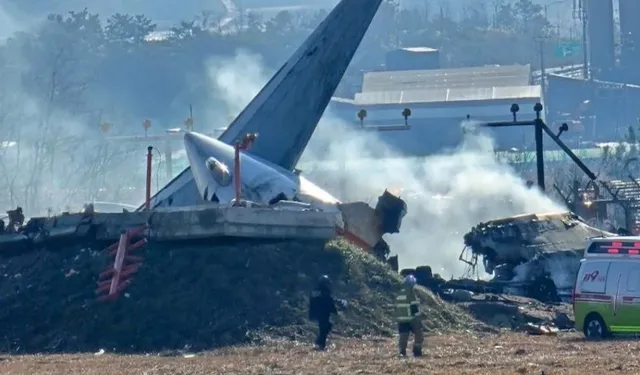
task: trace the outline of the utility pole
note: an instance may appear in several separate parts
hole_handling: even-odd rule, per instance
[[[166,137],[165,142],[165,167],[166,179],[167,183],[173,179],[173,152],[172,141],[170,137]]]
[[[341,199],[346,202],[349,199],[348,194],[348,190],[347,177],[346,175],[348,170],[347,163],[348,157],[343,157],[342,161],[338,161],[340,164],[340,170],[341,176],[340,181]]]
[[[578,0],[574,2],[574,8],[573,13],[574,19],[579,19],[582,24],[582,38],[583,60],[583,76],[585,80],[592,80],[589,69],[588,40],[588,13],[587,0]]]
[[[536,114],[536,118],[534,122],[534,128],[536,148],[536,154],[537,176],[538,184],[541,191],[545,191],[545,176],[543,154],[544,156],[543,141],[543,129],[544,123],[540,116],[543,109],[543,106],[539,103],[537,103],[534,108]]]
[[[544,47],[545,47],[543,38],[540,38],[539,43],[540,53],[539,51],[540,57],[541,81],[542,95],[544,98],[546,95],[547,90],[546,85],[546,75],[545,60]]]

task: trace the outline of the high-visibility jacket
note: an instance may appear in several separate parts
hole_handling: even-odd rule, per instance
[[[413,288],[408,289],[404,288],[400,294],[396,297],[395,310],[395,318],[398,323],[408,323],[413,321],[421,316],[419,309],[419,305],[420,303],[413,292]]]

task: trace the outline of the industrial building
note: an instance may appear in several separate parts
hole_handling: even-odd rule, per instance
[[[521,118],[534,117],[533,106],[538,101],[545,105],[546,122],[553,125],[568,121],[571,131],[564,137],[575,138],[577,142],[617,140],[625,134],[629,126],[637,123],[639,116],[637,109],[640,104],[640,41],[640,24],[635,19],[640,12],[640,0],[575,0],[572,14],[583,22],[584,35],[582,48],[586,65],[548,69],[544,72],[531,72],[529,66],[489,66],[458,69],[441,69],[439,50],[426,47],[402,48],[388,53],[385,60],[385,71],[366,72],[360,90],[352,99],[334,98],[329,110],[357,126],[369,129],[390,130],[381,134],[381,138],[394,147],[406,153],[415,155],[428,154],[458,145],[463,136],[461,124],[468,116],[478,120],[506,120],[510,117],[509,108],[512,103],[519,104]],[[504,128],[493,132],[498,148],[531,148],[533,141],[530,129]],[[616,39],[615,5],[619,10],[619,28],[620,40]],[[412,111],[406,127],[402,113],[406,107]],[[542,76],[546,77],[545,93],[541,88]],[[366,112],[366,118],[360,119],[356,114]]]
[[[515,103],[519,105],[521,118],[532,119],[536,115],[532,107],[543,99],[540,86],[530,85],[531,71],[529,64],[507,66],[490,66],[466,68],[369,72],[364,74],[361,91],[352,99],[333,99],[332,111],[356,126],[371,130],[386,130],[378,135],[390,146],[406,155],[428,155],[459,145],[463,138],[464,124],[473,125],[473,120],[486,121],[511,120],[510,106]],[[533,147],[533,132],[525,128],[502,129],[493,131],[498,149]],[[405,120],[403,112],[407,107],[412,114]],[[366,111],[366,117],[360,119],[357,114]],[[467,117],[472,121],[466,123]]]
[[[546,122],[555,127],[564,122],[570,123],[570,131],[564,136],[581,144],[585,142],[618,140],[625,135],[629,126],[638,124],[640,99],[640,25],[635,18],[640,12],[640,0],[575,0],[573,15],[583,23],[583,45],[584,65],[556,68],[550,67],[542,72],[531,72],[528,65],[474,67],[458,69],[441,69],[439,50],[426,47],[402,48],[388,53],[385,60],[385,70],[364,73],[360,91],[352,99],[334,98],[330,107],[331,111],[358,127],[385,131],[379,135],[385,142],[406,154],[415,155],[431,154],[459,144],[463,134],[461,125],[469,115],[472,120],[506,120],[510,118],[509,108],[514,102],[520,106],[520,119],[533,118],[533,105],[540,101],[545,107]],[[492,132],[498,149],[531,149],[534,142],[529,128],[502,128]],[[619,14],[619,40],[616,39],[615,7]],[[407,108],[412,111],[406,122],[402,112]],[[366,111],[366,117],[358,117]]]
[[[640,62],[640,47],[640,25],[635,18],[640,12],[640,0],[580,0],[574,2],[574,14],[580,18],[586,31],[583,47],[587,52],[585,56],[586,70],[583,65],[561,72],[546,72],[547,90],[545,94],[549,119],[557,122],[569,120],[580,123],[583,139],[591,141],[603,141],[618,140],[625,135],[629,126],[637,124],[639,114],[637,109],[640,104]],[[615,2],[618,6],[620,40],[616,40]]]

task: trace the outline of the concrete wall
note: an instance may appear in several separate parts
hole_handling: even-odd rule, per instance
[[[335,237],[336,213],[312,211],[298,211],[278,210],[270,208],[203,207],[188,207],[184,209],[162,209],[154,212],[150,218],[150,238],[154,240],[170,240],[211,238],[225,236],[284,239],[329,239]]]

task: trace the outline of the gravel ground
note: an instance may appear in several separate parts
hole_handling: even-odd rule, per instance
[[[397,374],[569,374],[600,373],[632,374],[640,373],[640,362],[634,354],[640,349],[640,342],[622,340],[602,342],[585,342],[578,333],[567,333],[554,337],[530,336],[520,333],[488,334],[465,333],[467,334],[429,336],[424,358],[418,359],[410,358],[402,359],[395,356],[395,341],[387,338],[336,339],[328,352],[321,353],[313,352],[308,343],[272,341],[260,346],[231,348],[197,354],[181,353],[172,353],[129,356],[106,353],[101,355],[93,354],[5,356],[0,358],[0,373],[41,375],[48,374],[114,375],[137,374],[310,374]]]

